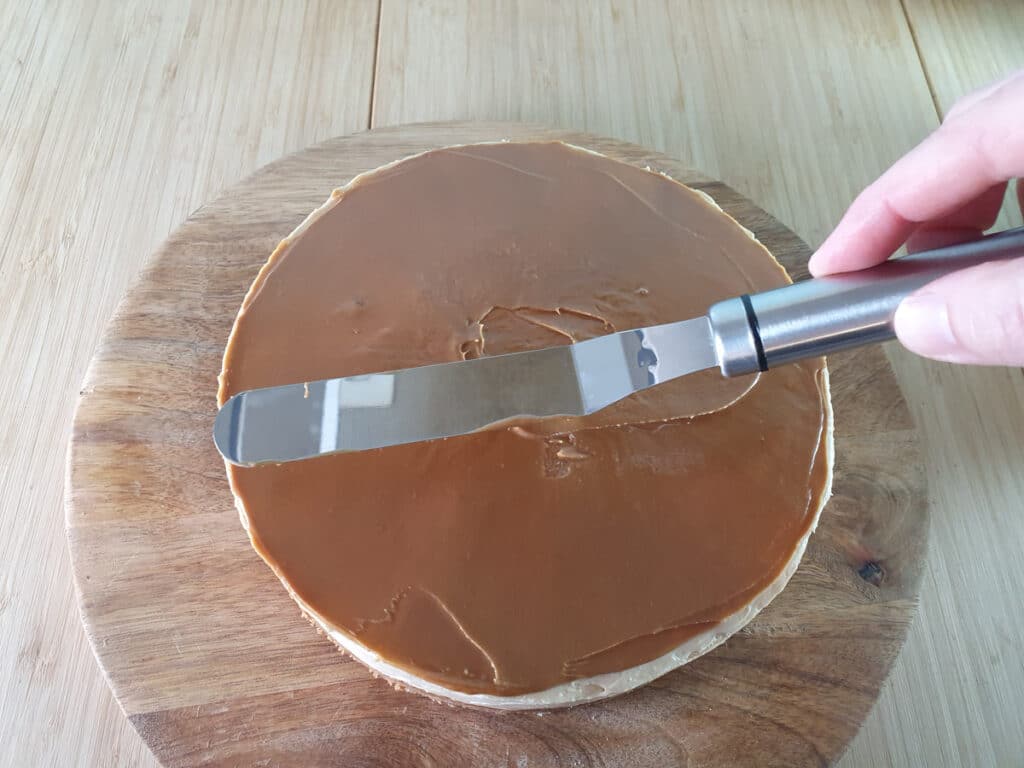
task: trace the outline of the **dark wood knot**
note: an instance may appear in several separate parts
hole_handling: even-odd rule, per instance
[[[873,560],[866,560],[858,570],[858,575],[865,581],[877,587],[881,585],[885,577],[885,572],[881,564]]]

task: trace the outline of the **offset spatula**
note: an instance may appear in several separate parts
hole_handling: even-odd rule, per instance
[[[242,465],[298,460],[336,452],[363,450],[465,434],[514,417],[579,416],[593,413],[640,390],[693,372],[716,367],[727,377],[753,373],[795,361],[894,338],[893,317],[901,299],[940,276],[982,262],[1024,256],[1024,227],[960,245],[915,254],[865,271],[805,281],[763,293],[732,298],[713,305],[705,317],[611,334],[566,346],[386,372],[244,391],[229,399],[217,415],[213,434],[218,448],[227,461]]]

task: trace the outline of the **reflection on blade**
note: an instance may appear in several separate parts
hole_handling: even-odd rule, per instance
[[[244,465],[295,460],[329,453],[369,449],[464,434],[510,418],[585,415],[605,407],[637,391],[682,375],[716,365],[708,321],[702,319],[607,335],[568,346],[395,371],[251,390],[234,395],[217,415],[214,432],[217,447],[228,461]]]
[[[320,453],[330,453],[338,450],[338,442],[337,437],[339,420],[338,415],[338,408],[340,401],[339,393],[343,382],[338,379],[324,381],[324,396],[321,411],[319,447]]]
[[[319,449],[319,453],[331,453],[339,450],[338,429],[341,420],[339,416],[341,409],[351,410],[361,408],[389,408],[394,404],[395,374],[372,374],[339,379],[328,380],[324,382],[324,396],[321,411]]]
[[[394,402],[395,374],[372,374],[333,380],[339,384],[339,393],[338,403],[343,407],[390,407]]]
[[[579,378],[581,397],[587,413],[593,413],[635,392],[678,377],[717,365],[710,325],[706,317],[608,335],[571,346]]]

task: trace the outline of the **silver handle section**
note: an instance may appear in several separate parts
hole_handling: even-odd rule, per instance
[[[782,364],[894,338],[893,317],[900,302],[916,290],[944,275],[985,262],[1024,256],[1024,226],[991,235],[972,242],[919,253],[891,261],[867,270],[804,281],[767,292],[725,300],[711,307],[709,314],[719,365],[724,376],[734,376],[767,370]]]

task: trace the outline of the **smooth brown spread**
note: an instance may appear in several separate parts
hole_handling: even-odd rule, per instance
[[[584,419],[543,420],[437,441],[269,466],[229,469],[257,550],[320,616],[397,666],[451,689],[507,695],[541,691],[565,681],[628,668],[658,657],[741,608],[778,576],[814,519],[826,484],[825,413],[820,360],[784,367],[752,380],[730,381],[711,371],[666,384]],[[716,300],[785,283],[784,271],[744,230],[694,192],[663,176],[555,143],[477,145],[429,152],[379,171],[348,186],[306,231],[278,249],[250,291],[226,354],[220,399],[244,389],[421,365],[566,343],[618,330],[699,316]]]

